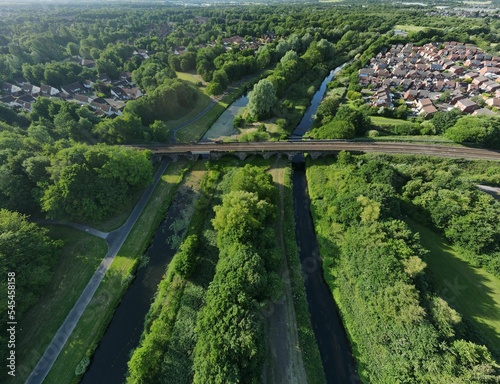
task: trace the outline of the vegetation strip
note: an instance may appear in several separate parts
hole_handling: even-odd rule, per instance
[[[295,228],[293,206],[294,206],[291,176],[292,173],[291,164],[285,168],[284,183],[284,215],[283,227],[285,250],[290,280],[293,293],[293,304],[295,310],[299,343],[307,376],[307,382],[313,384],[322,384],[326,382],[323,366],[311,323],[308,305],[305,290],[302,270],[298,254],[298,250],[295,235]]]
[[[206,235],[208,231],[212,197],[216,187],[220,172],[211,169],[204,171],[199,200],[196,202],[194,212],[187,229],[185,238],[169,266],[164,278],[159,285],[155,298],[147,315],[140,345],[134,351],[129,362],[128,383],[137,383],[153,380],[160,377],[170,383],[190,383],[192,379],[192,355],[196,336],[194,330],[198,310],[202,306],[206,290],[213,277],[214,267],[218,256]],[[203,168],[205,163],[199,163]]]
[[[467,189],[468,204],[462,206],[463,214],[452,210],[454,197],[464,193],[453,191],[467,186],[468,169],[486,172],[489,163],[465,163],[463,174],[450,160],[416,159],[410,164],[405,157],[395,157],[370,155],[354,156],[341,152],[336,160],[310,161],[307,172],[317,233],[325,268],[325,277],[338,302],[347,329],[353,344],[362,379],[374,383],[392,382],[403,379],[416,382],[433,381],[438,377],[448,382],[466,383],[479,381],[494,382],[500,376],[500,366],[488,348],[479,344],[474,331],[461,325],[461,315],[450,305],[448,297],[428,284],[429,278],[425,272],[426,263],[422,259],[426,253],[405,223],[398,219],[403,212],[419,217],[419,221],[431,220],[445,228],[447,236],[471,250],[487,256],[499,246],[493,241],[499,233],[498,222],[489,212],[500,209],[500,204],[475,189]],[[441,199],[428,200],[423,196],[446,187],[440,194],[447,197],[448,210],[438,204],[446,203]],[[481,228],[489,229],[480,242],[468,243],[468,233],[484,232]],[[463,219],[478,211],[485,220],[480,223]],[[449,167],[430,172],[432,162],[443,163]],[[462,177],[446,178],[454,172]],[[450,229],[454,225],[461,228]]]

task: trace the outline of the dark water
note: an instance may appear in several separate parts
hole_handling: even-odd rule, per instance
[[[143,330],[145,316],[149,310],[153,298],[167,266],[172,259],[176,251],[171,249],[167,241],[174,233],[170,228],[171,224],[181,216],[186,206],[193,204],[193,193],[189,194],[184,193],[183,195],[178,194],[176,198],[168,211],[166,218],[161,224],[147,252],[149,263],[137,271],[136,277],[127,290],[116,310],[111,321],[92,358],[91,363],[81,382],[85,384],[118,384],[124,382],[131,351],[138,346],[139,340]]]
[[[295,231],[304,278],[311,321],[321,356],[326,378],[328,384],[338,384],[361,383],[355,368],[355,362],[352,356],[351,348],[338,311],[330,290],[323,277],[322,264],[310,210],[310,202],[308,194],[304,163],[295,163],[292,179],[293,183],[294,212],[296,227]]]
[[[337,73],[343,68],[345,64],[344,64],[331,71],[329,75],[325,78],[320,87],[313,97],[310,105],[306,111],[302,119],[296,128],[292,133],[290,138],[295,139],[303,138],[302,137],[311,127],[313,123],[314,117],[326,91],[328,83],[332,80],[336,73]]]

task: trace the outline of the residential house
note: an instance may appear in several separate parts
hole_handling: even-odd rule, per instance
[[[104,83],[111,83],[112,80],[111,79],[106,73],[102,73],[104,74],[99,74],[97,77],[97,81],[100,81]]]
[[[485,83],[491,80],[490,79],[484,76],[481,75],[474,78],[473,77],[472,84],[474,84],[480,86],[484,83]]]
[[[77,93],[74,97],[77,103],[81,105],[85,105],[89,104],[92,100],[93,99],[89,97],[84,95],[78,94]]]
[[[419,109],[423,109],[426,106],[433,105],[431,99],[427,98],[422,98],[417,101],[417,106]]]
[[[27,81],[23,76],[17,76],[14,78],[14,82],[19,86],[21,86],[28,82]]]
[[[32,85],[28,83],[24,83],[22,87],[23,92],[33,96],[37,96],[40,94],[41,90],[41,88],[37,86]]]
[[[135,87],[131,88],[122,88],[123,91],[127,94],[129,99],[136,99],[142,96],[143,94],[139,88]]]
[[[403,97],[405,101],[414,101],[417,99],[418,95],[418,91],[414,89],[408,89],[405,93]]]
[[[40,90],[41,88],[41,95],[49,97],[58,95],[60,92],[58,89],[49,85],[41,85]]]
[[[455,65],[454,65],[449,68],[450,72],[454,74],[459,76],[463,74],[465,71],[466,70],[462,67]]]
[[[118,87],[113,87],[111,90],[111,94],[116,98],[120,99],[121,100],[128,99],[128,95],[122,88]]]
[[[426,105],[421,108],[419,114],[421,114],[425,116],[423,117],[428,117],[439,111],[434,107],[434,105],[430,104],[432,105]]]
[[[464,113],[471,113],[475,110],[480,108],[475,102],[469,99],[464,99],[457,101],[458,102],[454,105],[458,108]]]
[[[85,80],[83,84],[83,86],[87,89],[91,89],[92,87],[95,83],[91,80]]]
[[[71,84],[67,85],[61,87],[62,95],[62,96],[67,98],[70,97],[74,96],[75,94],[83,92],[85,89],[80,83],[76,82]]]
[[[500,84],[496,82],[492,81],[487,81],[489,82],[484,83],[481,85],[481,89],[485,90],[487,92],[494,92],[500,89]]]
[[[18,95],[22,92],[22,88],[16,85],[9,83],[5,82],[3,83],[2,84],[2,91],[7,94],[10,94],[15,96]]]
[[[500,68],[498,67],[484,67],[480,69],[479,73],[484,76],[486,76],[490,74],[500,74]]]
[[[11,95],[9,95],[0,98],[0,102],[7,105],[11,107],[14,107],[16,104],[16,98]]]
[[[485,108],[479,108],[481,109],[476,109],[473,113],[472,111],[472,115],[483,115],[492,116],[497,115],[496,113],[489,109]]]
[[[462,93],[458,92],[451,94],[451,98],[449,103],[453,105],[455,105],[458,101],[466,98]]]
[[[496,98],[490,98],[486,100],[486,103],[488,106],[500,108],[500,98]]]

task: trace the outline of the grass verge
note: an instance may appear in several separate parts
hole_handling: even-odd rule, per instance
[[[495,351],[500,351],[500,280],[480,267],[474,267],[463,258],[459,249],[449,244],[438,234],[410,219],[405,219],[412,230],[419,232],[422,246],[430,251],[423,259],[428,265],[427,270],[430,275],[432,283],[436,286],[438,293],[462,314],[472,319],[480,333]]]
[[[304,366],[309,384],[322,384],[326,382],[320,354],[316,341],[310,318],[302,272],[295,235],[294,207],[291,174],[291,165],[285,169],[284,180],[284,221],[283,226],[285,251],[290,275],[290,280],[293,293],[293,299],[296,317],[300,347],[302,351]]]
[[[64,240],[64,245],[55,269],[52,280],[45,293],[40,299],[24,316],[19,325],[18,342],[16,346],[16,353],[18,357],[18,368],[16,377],[9,382],[23,384],[43,354],[45,349],[73,306],[107,251],[107,246],[104,240],[74,229],[62,226],[48,226],[52,238]]]
[[[91,356],[112,317],[115,308],[128,286],[130,279],[158,226],[162,221],[178,187],[183,178],[184,173],[188,170],[190,163],[184,161],[180,161],[169,165],[128,237],[115,259],[73,332],[47,377],[44,383],[77,383],[81,377],[75,375],[75,369],[83,358]]]

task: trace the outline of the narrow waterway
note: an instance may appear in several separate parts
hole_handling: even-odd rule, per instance
[[[307,131],[311,128],[314,120],[314,117],[321,102],[326,92],[328,83],[330,83],[333,78],[346,64],[342,64],[342,65],[330,71],[330,73],[323,81],[319,89],[312,98],[311,103],[305,113],[302,119],[291,135],[290,139],[297,139],[302,138]]]
[[[245,94],[232,103],[219,117],[211,126],[206,133],[205,133],[200,141],[210,141],[220,139],[220,138],[230,136],[234,134],[238,134],[240,132],[234,128],[234,119],[242,109],[246,107],[248,103],[248,98],[247,94]]]
[[[339,312],[329,288],[323,277],[322,264],[310,210],[310,202],[307,190],[307,185],[304,162],[294,163],[293,181],[294,213],[296,226],[295,230],[304,279],[311,321],[321,357],[328,384],[353,384],[361,382],[356,372],[354,359],[352,355],[350,344],[343,326]]]
[[[124,382],[131,351],[138,346],[144,324],[144,320],[165,270],[177,250],[171,248],[167,242],[174,234],[181,236],[183,231],[175,232],[171,227],[174,222],[181,217],[188,206],[194,204],[195,193],[190,190],[186,190],[182,193],[178,192],[168,211],[166,218],[161,224],[147,252],[149,263],[138,270],[135,278],[128,288],[116,310],[111,321],[92,358],[91,363],[81,382],[85,384],[119,384]]]

